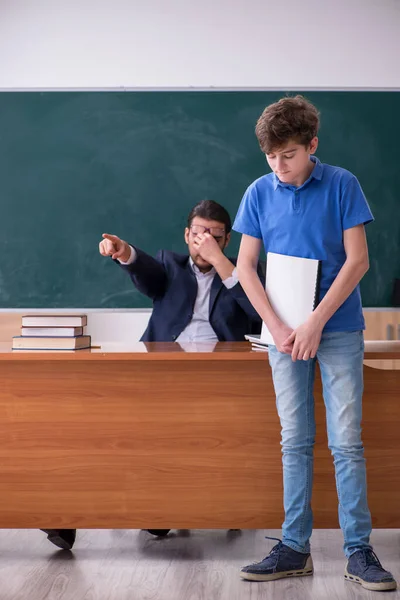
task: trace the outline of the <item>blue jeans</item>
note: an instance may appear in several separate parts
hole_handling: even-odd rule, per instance
[[[329,447],[333,455],[339,504],[339,522],[344,535],[344,550],[347,557],[357,550],[368,547],[371,530],[371,518],[367,502],[365,458],[361,437],[362,399],[363,387],[363,355],[364,349],[363,332],[331,332],[323,333],[317,355],[322,379]],[[313,521],[311,503],[313,472],[313,450],[315,435],[315,425],[313,389],[316,359],[292,362],[290,355],[280,353],[275,346],[269,346],[269,359],[272,371],[278,411],[282,430],[282,441],[285,520],[283,526],[283,543],[295,550],[304,553],[309,552]]]

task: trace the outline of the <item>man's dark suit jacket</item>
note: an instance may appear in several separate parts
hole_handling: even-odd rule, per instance
[[[127,271],[138,290],[153,300],[153,310],[148,326],[140,341],[151,342],[175,341],[192,319],[193,311],[198,289],[196,277],[190,264],[188,255],[181,255],[162,249],[154,259],[136,247],[137,259],[131,265],[119,265]],[[244,341],[244,335],[249,333],[256,334],[261,332],[261,319],[253,308],[239,283],[228,290],[217,273],[211,285],[209,312],[210,323],[220,341]],[[264,285],[264,279],[260,265],[258,274]],[[235,265],[236,259],[230,259]]]

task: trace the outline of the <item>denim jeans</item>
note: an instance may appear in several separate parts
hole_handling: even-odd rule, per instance
[[[368,547],[371,530],[371,519],[367,501],[366,470],[361,434],[363,379],[363,360],[364,344],[362,331],[350,332],[331,332],[323,333],[316,358],[305,361],[292,362],[290,355],[280,353],[275,346],[269,346],[269,359],[272,370],[278,412],[282,430],[282,441],[285,520],[283,526],[283,543],[300,552],[309,552],[313,521],[311,505],[313,470],[313,450],[315,435],[315,425],[313,389],[316,359],[320,367],[326,415],[328,442],[334,461],[339,508],[339,521],[344,537],[344,550],[347,557],[357,550]]]

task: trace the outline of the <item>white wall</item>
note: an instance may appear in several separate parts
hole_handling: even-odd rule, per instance
[[[67,0],[0,0],[0,88],[71,87],[203,87],[348,88],[400,88],[400,0]]]

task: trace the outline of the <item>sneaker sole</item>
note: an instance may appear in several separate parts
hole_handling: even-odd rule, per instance
[[[240,577],[246,580],[253,581],[270,581],[279,579],[284,578],[296,577],[309,576],[313,575],[313,564],[311,556],[307,560],[305,567],[302,569],[286,571],[272,573],[270,574],[261,574],[251,573],[243,571],[240,572]]]
[[[397,585],[396,581],[388,582],[375,583],[366,581],[361,578],[354,575],[349,574],[346,568],[344,576],[345,580],[351,582],[359,584],[364,588],[371,591],[382,591],[393,590],[397,588]]]

